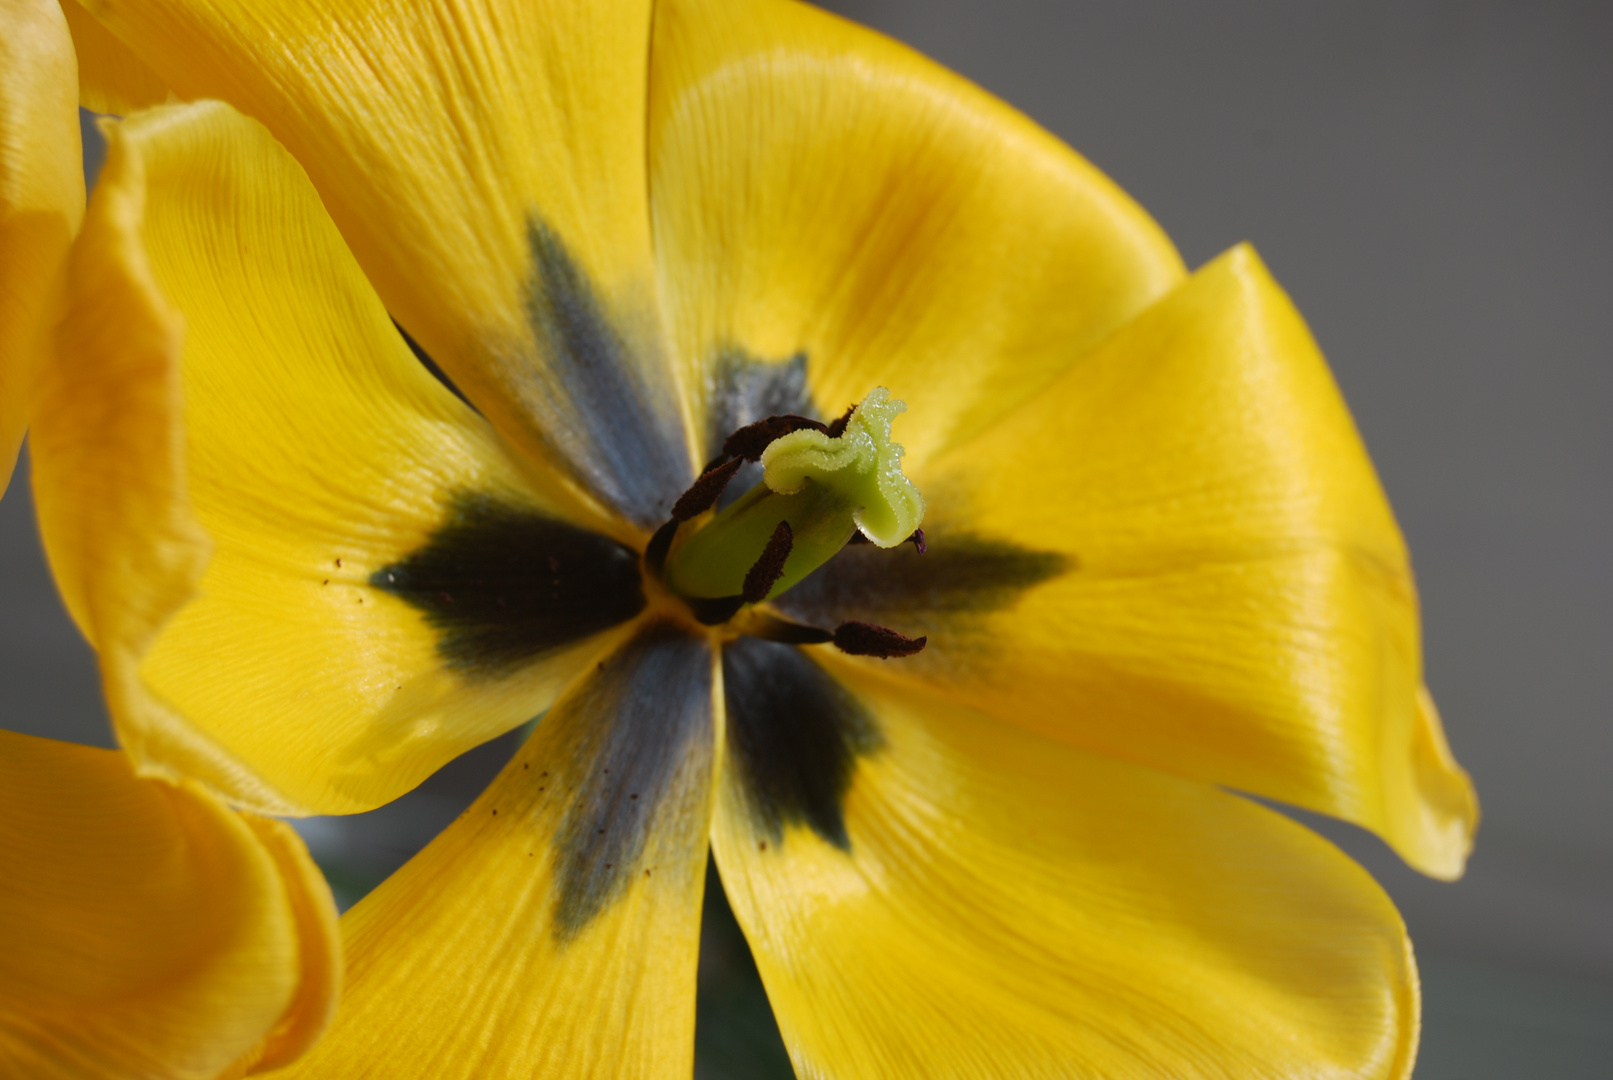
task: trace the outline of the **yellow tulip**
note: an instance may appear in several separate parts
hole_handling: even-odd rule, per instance
[[[1416,1049],[1416,975],[1399,915],[1367,875],[1330,845],[1239,791],[1336,815],[1378,832],[1415,867],[1444,878],[1461,873],[1477,809],[1423,687],[1415,594],[1403,542],[1348,413],[1302,320],[1251,250],[1238,247],[1190,276],[1157,226],[1105,177],[1023,117],[898,45],[812,9],[782,2],[449,0],[405,6],[362,0],[99,0],[89,6],[129,53],[177,97],[227,100],[161,109],[118,125],[79,250],[83,332],[60,343],[61,379],[107,387],[171,354],[185,405],[132,401],[102,415],[126,471],[117,489],[73,490],[78,469],[38,451],[40,516],[53,562],[81,624],[116,621],[151,569],[124,555],[129,535],[165,535],[167,565],[201,566],[199,594],[148,638],[126,635],[130,691],[117,723],[143,768],[196,777],[239,804],[279,813],[354,813],[394,799],[454,756],[543,712],[535,734],[474,807],[343,919],[348,985],[336,1023],[295,1076],[688,1076],[692,1054],[697,926],[708,846],[750,942],[798,1073],[810,1077],[1195,1076],[1406,1077]],[[724,612],[705,605],[761,564],[778,525],[703,507],[669,529],[674,504],[734,431],[776,413],[826,422],[863,400],[907,403],[894,437],[853,453],[804,437],[790,451],[895,468],[884,488],[923,513],[928,552],[893,542],[898,514],[791,586],[788,566]],[[822,640],[855,623],[883,627],[924,651],[884,661]],[[53,398],[64,442],[94,435],[64,386]],[[769,490],[783,498],[817,482],[796,460]],[[732,466],[731,494],[759,503],[758,469]],[[189,487],[163,483],[182,457]]]

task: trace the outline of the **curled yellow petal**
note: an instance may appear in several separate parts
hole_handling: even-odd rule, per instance
[[[0,1047],[0,1074],[37,1080],[142,1077],[158,1080],[211,1080],[289,1061],[322,1030],[337,992],[339,943],[331,897],[300,843],[283,825],[235,814],[196,787],[140,779],[121,753],[0,732]]]
[[[277,812],[296,808],[216,743],[179,720],[165,701],[150,693],[139,677],[138,664],[159,630],[195,592],[211,546],[190,508],[186,492],[179,368],[184,323],[154,283],[139,239],[144,197],[139,158],[121,152],[114,139],[82,240],[74,248],[66,268],[64,317],[51,342],[50,362],[40,374],[32,433],[35,501],[46,552],[67,608],[97,651],[114,728],[138,770],[174,779],[193,778],[234,799]]]
[[[42,323],[53,281],[84,214],[84,191],[75,84],[77,68],[67,26],[54,0],[0,0],[0,470],[8,483],[27,421],[35,367],[41,354]]]
[[[317,1042],[334,1017],[340,993],[343,971],[340,935],[333,898],[325,878],[297,833],[282,821],[245,813],[241,815],[277,868],[286,885],[289,908],[298,928],[298,958],[299,982],[296,993],[278,1022],[265,1034],[260,1043],[240,1059],[236,1066],[249,1074],[279,1069],[295,1060]]]

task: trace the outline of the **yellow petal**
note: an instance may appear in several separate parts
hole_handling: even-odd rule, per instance
[[[402,5],[374,0],[169,0],[130,6],[90,0],[86,5],[182,96],[223,98],[263,122],[302,164],[386,305],[500,431],[535,457],[552,462],[595,498],[651,530],[693,476],[675,387],[664,357],[652,272],[644,163],[644,117],[650,24],[650,0],[455,0],[429,5]]]
[[[742,0],[665,0],[656,7],[650,110],[650,189],[661,290],[686,384],[699,390],[697,427],[709,458],[732,428],[773,412],[803,411],[833,417],[880,385],[911,408],[895,434],[914,462],[1025,397],[1089,345],[1168,289],[1183,273],[1179,258],[1156,224],[1107,178],[1026,117],[895,42],[803,4]]]
[[[71,32],[78,62],[79,104],[96,112],[123,115],[168,101],[172,94],[157,75],[81,6],[78,0],[61,0],[61,8]]]
[[[232,813],[198,789],[138,779],[120,753],[0,732],[0,920],[6,944],[0,952],[0,1073],[35,1078],[147,1077],[164,1080],[204,1080],[241,1073],[281,1031],[275,1060],[288,1062],[319,1034],[336,994],[339,975],[337,924],[329,892],[301,845],[285,826]]]
[[[289,1079],[430,1076],[436,1080],[688,1078],[692,1066],[696,959],[711,802],[712,730],[710,650],[701,641],[653,624],[557,705],[485,794],[432,844],[343,918],[348,980],[336,1024]]]
[[[71,608],[101,652],[119,735],[143,770],[198,776],[236,801],[272,812],[351,812],[393,799],[456,755],[542,712],[573,670],[607,645],[592,638],[640,609],[635,556],[616,542],[566,524],[509,459],[489,426],[416,363],[295,164],[256,123],[214,103],[163,109],[109,129],[109,155],[74,268],[74,310],[62,328],[55,382],[36,427],[35,472],[45,542]],[[447,576],[426,593],[408,586],[419,561],[466,532],[503,563],[449,543]],[[610,569],[617,606],[561,607],[585,569]],[[204,526],[217,548],[206,563]],[[477,651],[490,635],[503,652]],[[178,428],[182,378],[186,427]]]
[[[824,1078],[1101,1076],[1106,1078],[1297,1077],[1325,1080],[1407,1077],[1417,1040],[1417,978],[1400,918],[1371,878],[1330,844],[1272,811],[1215,788],[1049,742],[958,706],[907,700],[882,690],[837,704],[863,717],[820,717],[816,731],[864,729],[843,799],[844,843],[836,844],[808,818],[792,818],[780,767],[744,746],[778,721],[780,683],[800,689],[810,680],[788,674],[787,646],[759,643],[774,679],[733,681],[725,654],[728,737],[713,842],[722,879],[752,948],[798,1075]]]
[[[1478,813],[1470,782],[1451,757],[1421,685],[1420,630],[1415,591],[1402,537],[1348,412],[1303,321],[1252,251],[1241,247],[1211,263],[1177,291],[1080,360],[1035,399],[911,475],[930,503],[929,554],[897,553],[882,562],[851,552],[785,600],[803,619],[862,618],[930,639],[924,654],[880,669],[887,678],[913,682],[1074,745],[1346,818],[1379,833],[1416,868],[1440,878],[1460,875]]]
[[[55,0],[0,0],[0,492],[7,486],[26,425],[50,289],[84,213],[85,200],[75,86],[76,70],[72,42]]]

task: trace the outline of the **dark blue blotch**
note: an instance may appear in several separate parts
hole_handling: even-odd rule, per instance
[[[539,417],[552,448],[593,491],[635,523],[650,529],[664,519],[673,500],[693,479],[694,471],[682,433],[682,421],[670,385],[646,383],[652,366],[635,357],[617,322],[620,313],[607,313],[585,271],[576,263],[558,235],[544,223],[533,218],[528,230],[533,269],[526,293],[526,309],[538,345],[555,380],[556,416]]]
[[[450,497],[444,520],[417,551],[370,574],[369,585],[400,597],[421,612],[437,634],[437,651],[449,668],[466,676],[485,678],[503,676],[555,650],[619,624],[637,615],[645,605],[637,553],[612,539],[481,493],[459,492]]]
[[[641,876],[647,843],[654,830],[675,832],[685,825],[704,838],[703,823],[675,822],[675,816],[697,814],[703,806],[710,773],[713,714],[710,652],[705,642],[667,623],[653,623],[596,670],[566,707],[566,716],[546,719],[574,725],[577,732],[568,767],[574,787],[573,802],[557,833],[555,935],[563,941],[574,937],[623,892],[629,880]]]
[[[807,355],[802,351],[783,361],[760,361],[740,347],[729,347],[720,351],[713,363],[704,437],[706,460],[718,456],[728,435],[739,428],[773,415],[795,414],[820,419],[807,384]],[[759,463],[746,463],[729,483],[718,502],[719,508],[726,507],[761,481],[763,470]]]
[[[1078,567],[1075,558],[1063,554],[1033,550],[926,522],[927,552],[921,555],[911,544],[888,550],[869,545],[850,545],[774,601],[777,608],[792,619],[814,625],[831,626],[850,619],[886,625],[910,635],[931,634],[931,647],[948,644],[948,624],[969,616],[1010,608],[1025,590]]]
[[[725,646],[722,656],[729,756],[761,833],[777,841],[786,825],[801,823],[838,848],[850,849],[842,806],[859,756],[878,750],[883,742],[872,717],[854,697],[795,646],[743,637]]]

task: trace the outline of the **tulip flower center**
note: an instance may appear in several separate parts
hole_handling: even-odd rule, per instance
[[[924,499],[901,470],[902,447],[891,440],[891,422],[907,408],[878,387],[840,419],[828,426],[799,416],[775,416],[740,429],[725,442],[724,455],[712,463],[673,508],[672,518],[651,542],[645,561],[673,593],[684,599],[700,622],[724,623],[746,605],[759,603],[784,592],[855,540],[889,549],[911,539],[923,550]],[[845,624],[833,634],[808,627],[776,630],[781,639],[804,642],[833,640],[849,652],[886,656],[910,654],[922,645],[884,628],[859,623]],[[705,518],[726,484],[744,460],[761,460],[764,479],[731,505]],[[693,527],[677,535],[684,522]]]

